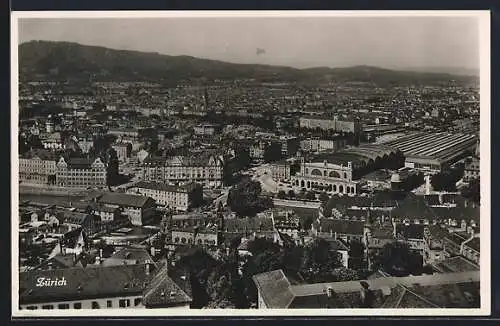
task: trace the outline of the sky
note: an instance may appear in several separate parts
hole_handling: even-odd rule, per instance
[[[300,68],[325,66],[336,67],[367,65],[398,69],[413,68],[445,67],[479,69],[479,17],[421,17],[326,17],[264,18],[260,17],[246,18],[175,18],[171,17],[159,18],[24,18],[19,20],[19,43],[34,40],[68,41],[117,49],[134,50],[172,55],[188,55],[196,57],[239,63],[252,63],[290,66]]]

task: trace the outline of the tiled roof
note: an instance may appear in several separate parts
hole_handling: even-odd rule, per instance
[[[424,235],[425,225],[419,224],[413,224],[407,225],[403,224],[400,224],[396,225],[396,235],[402,237],[406,239],[424,239]]]
[[[391,212],[392,217],[402,219],[426,219],[432,221],[437,217],[435,212],[427,205],[423,196],[418,196],[410,194],[403,200],[399,201],[397,207],[393,209],[392,214]]]
[[[30,159],[37,157],[41,159],[42,160],[46,160],[57,161],[57,155],[52,152],[48,150],[42,149],[33,149],[21,155],[21,158]]]
[[[115,193],[109,192],[104,194],[97,200],[101,203],[121,206],[128,207],[143,207],[147,204],[152,202],[154,200],[149,197],[137,195],[121,193]]]
[[[437,217],[444,220],[449,218],[454,219],[458,221],[464,220],[468,221],[473,220],[479,222],[480,218],[480,208],[478,207],[472,208],[474,207],[432,207],[432,211],[435,213]]]
[[[471,262],[465,258],[461,256],[455,256],[436,263],[433,266],[439,271],[444,273],[451,272],[458,272],[475,271],[479,271],[479,267]]]
[[[362,235],[364,230],[364,222],[360,221],[347,220],[339,219],[320,219],[319,226],[317,222],[314,223],[317,230],[323,233],[332,233],[352,235]]]
[[[370,228],[372,238],[381,239],[393,239],[393,230],[392,226],[388,225],[372,225]]]
[[[458,233],[454,232],[450,233],[444,238],[447,240],[459,246],[468,239],[467,237]]]
[[[466,246],[476,251],[476,252],[480,252],[480,239],[481,238],[477,237],[470,240],[471,241],[466,242],[465,246]]]
[[[64,223],[69,223],[73,224],[82,225],[85,221],[86,219],[91,218],[100,221],[100,217],[99,217],[95,215],[78,212],[64,211],[63,213],[64,219]]]
[[[89,268],[81,268],[77,267],[73,268],[59,269],[40,271],[29,271],[20,273],[19,295],[21,304],[32,303],[78,300],[130,295],[141,295],[147,283],[151,280],[152,276],[146,274],[146,268],[144,264],[138,265],[129,265]],[[66,282],[66,286],[41,287],[37,286],[37,279],[43,277],[48,278],[52,280],[65,278]]]
[[[277,270],[255,275],[252,278],[263,299],[266,304],[267,308],[287,308],[290,304],[294,297],[290,289],[290,284],[287,278],[284,274],[282,270]]]
[[[152,262],[153,260],[148,251],[144,248],[136,247],[132,246],[128,246],[120,250],[112,255],[108,258],[103,260],[102,266],[108,266],[123,265],[123,260],[134,260],[140,264],[144,264],[147,262]]]
[[[189,304],[193,299],[183,291],[168,275],[168,266],[164,265],[157,273],[151,283],[144,291],[143,302],[146,308],[157,308],[187,304]]]
[[[366,295],[370,297],[370,307],[376,308],[479,308],[479,271],[402,277],[388,277],[383,273],[378,277],[368,280],[297,285],[290,285],[283,271],[279,270],[256,275],[253,278],[262,297],[268,308],[358,308],[363,307],[361,293],[367,286]],[[328,289],[332,289],[332,296],[328,297]]]
[[[96,159],[88,158],[79,158],[73,157],[75,158],[69,158],[67,162],[68,166],[68,168],[73,169],[90,169],[92,164],[95,160]]]
[[[225,232],[244,232],[273,231],[274,229],[273,222],[271,218],[265,217],[256,217],[254,218],[237,218],[225,219],[223,223]]]

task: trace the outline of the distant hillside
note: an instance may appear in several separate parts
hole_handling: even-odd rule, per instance
[[[161,83],[175,84],[184,81],[203,78],[207,80],[224,79],[224,80],[250,78],[262,81],[297,81],[312,82],[335,81],[349,81],[372,82],[376,84],[385,84],[430,83],[446,81],[452,79],[466,82],[475,77],[457,76],[438,73],[406,72],[363,66],[344,68],[323,68],[297,69],[288,67],[248,64],[236,64],[213,60],[201,59],[188,56],[173,56],[133,51],[114,50],[103,47],[81,45],[76,43],[64,42],[32,41],[19,45],[19,72],[21,80],[37,80],[44,79],[61,80],[74,79],[88,80],[91,76],[94,81],[153,81]]]

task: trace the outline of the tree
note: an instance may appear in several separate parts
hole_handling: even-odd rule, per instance
[[[361,242],[357,240],[354,240],[349,243],[349,256],[348,267],[355,270],[358,270],[363,268],[364,255],[364,246]]]
[[[277,195],[277,198],[281,199],[285,199],[286,198],[286,194],[285,191],[281,190],[280,190]]]
[[[318,238],[306,247],[305,254],[305,264],[309,267],[315,269],[323,269],[331,267],[338,267],[342,265],[336,251],[333,251],[331,248],[330,243],[323,239]]]
[[[288,197],[291,198],[295,198],[296,195],[294,191],[293,190],[289,190],[288,193]]]
[[[464,197],[478,204],[480,203],[480,180],[479,178],[471,181],[468,186],[464,187],[461,192]]]
[[[446,171],[436,174],[431,177],[431,183],[433,188],[438,191],[456,191],[456,182],[463,176],[464,170],[464,166],[460,165],[454,168],[453,168],[448,171]]]
[[[315,200],[316,198],[316,194],[312,191],[308,191],[305,195],[305,199],[310,200]]]
[[[245,178],[239,183],[230,189],[227,200],[229,208],[239,216],[255,216],[257,213],[269,208],[273,205],[271,198],[266,198],[261,196],[262,189],[261,188],[260,182],[251,180],[250,178]]]
[[[303,217],[300,222],[301,224],[301,229],[306,230],[310,230],[313,222],[314,220],[312,216],[306,216],[308,217]]]
[[[300,199],[304,199],[306,196],[306,190],[303,188],[302,188],[298,196]]]
[[[405,276],[411,274],[416,274],[421,273],[422,265],[422,256],[410,249],[407,243],[398,241],[399,242],[388,243],[384,246],[381,252],[372,257],[372,269],[383,269],[385,272],[395,276]]]
[[[112,149],[114,148],[109,148],[106,153],[106,157],[105,160],[107,163],[107,182],[108,186],[113,186],[118,184],[120,180],[119,179],[119,162],[116,150]]]
[[[255,238],[255,239],[249,242],[248,245],[248,251],[252,253],[254,255],[260,254],[264,252],[269,252],[274,253],[279,252],[280,249],[278,245],[272,241],[268,239],[264,238]]]
[[[319,200],[322,204],[327,202],[328,201],[330,197],[325,192],[321,192],[318,198]]]
[[[282,159],[281,145],[276,143],[272,143],[265,148],[263,156],[264,161],[267,163],[278,161]]]

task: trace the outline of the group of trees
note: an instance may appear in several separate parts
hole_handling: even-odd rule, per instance
[[[227,115],[223,113],[221,114],[216,114],[215,112],[211,112],[205,116],[203,120],[205,122],[224,125],[231,124],[239,125],[243,124],[247,124],[267,130],[273,130],[275,126],[273,119],[266,117],[250,117],[231,115]]]
[[[313,191],[301,191],[301,192],[297,194],[292,190],[288,190],[290,191],[286,192],[283,190],[279,190],[277,194],[277,198],[282,199],[289,199],[304,200],[308,200],[312,201],[317,199],[316,197],[316,193]],[[319,195],[318,199],[321,201],[328,200],[329,196],[325,193],[323,192]]]
[[[272,199],[267,197],[262,196],[262,191],[260,182],[251,180],[251,179],[247,177],[231,188],[229,192],[227,202],[232,211],[236,213],[239,217],[254,216],[258,213],[272,207],[273,205]]]
[[[464,167],[465,166],[461,165],[446,171],[436,174],[431,177],[431,184],[434,190],[439,191],[456,191],[456,182],[463,177],[464,171]]]
[[[478,204],[480,203],[480,178],[478,178],[471,181],[468,186],[464,187],[461,191],[462,196]]]
[[[271,143],[265,148],[263,156],[263,160],[267,163],[275,162],[280,160],[283,158],[281,145],[277,143]]]
[[[410,191],[416,188],[421,185],[425,182],[423,173],[414,173],[416,174],[411,174],[403,183],[402,187],[404,191]]]
[[[19,154],[23,154],[31,150],[32,149],[39,149],[43,148],[42,142],[38,136],[32,135],[31,134],[25,137],[21,135],[18,136],[18,146]]]
[[[318,238],[304,247],[292,245],[282,247],[270,240],[262,238],[257,238],[248,244],[248,251],[252,253],[244,262],[238,256],[234,245],[230,254],[212,270],[207,280],[206,290],[209,300],[208,307],[224,307],[247,308],[257,301],[257,290],[252,278],[256,274],[282,269],[287,276],[298,281],[312,283],[356,280],[360,277],[356,271],[343,267],[340,256],[331,246],[329,242]],[[236,240],[235,245],[240,244]]]
[[[321,238],[316,239],[304,246],[298,246],[291,244],[280,246],[271,240],[263,238],[257,238],[248,243],[247,249],[252,255],[245,257],[239,257],[237,249],[242,239],[236,238],[229,244],[229,255],[225,255],[219,259],[215,259],[203,249],[195,249],[189,254],[180,259],[176,266],[188,272],[191,278],[194,308],[208,307],[213,308],[248,308],[257,302],[257,289],[253,281],[252,277],[257,274],[280,269],[293,281],[308,283],[338,282],[365,279],[369,273],[364,260],[364,246],[359,242],[351,242],[349,252],[350,257],[348,268],[344,267],[339,253],[331,247],[331,243]],[[391,275],[398,276],[405,276],[411,274],[432,273],[432,270],[422,265],[422,257],[417,253],[411,250],[404,242],[387,243],[381,251],[370,254],[371,270],[381,270]]]
[[[398,241],[398,242],[387,243],[381,251],[370,253],[369,259],[371,263],[371,270],[382,270],[387,273],[394,276],[406,276],[411,274],[416,275],[432,272],[429,268],[423,265],[423,257],[417,252],[410,249],[407,243]]]
[[[239,147],[235,149],[235,155],[232,159],[228,160],[224,168],[224,183],[227,185],[231,185],[238,181],[235,177],[237,172],[244,170],[249,168],[251,164],[251,159],[248,148]]]

